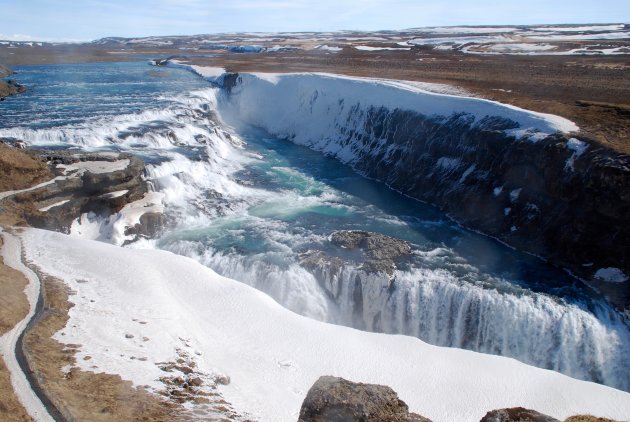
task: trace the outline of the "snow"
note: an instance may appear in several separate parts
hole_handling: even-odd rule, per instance
[[[164,213],[163,199],[166,194],[159,192],[148,192],[142,199],[125,205],[119,212],[106,218],[101,218],[92,213],[87,213],[82,215],[72,222],[70,230],[71,235],[78,238],[111,242],[116,245],[122,245],[126,242],[134,239],[134,235],[126,234],[127,230],[140,223],[141,216],[147,213]],[[120,196],[126,193],[126,191],[121,191],[110,193]]]
[[[111,199],[117,198],[123,196],[129,192],[129,190],[119,190],[121,191],[118,191],[107,193],[99,196],[102,198]]]
[[[416,45],[430,45],[453,44],[462,45],[470,43],[479,43],[502,42],[508,42],[512,40],[504,36],[468,36],[464,37],[449,37],[427,38],[419,38],[408,40],[406,43]]]
[[[593,31],[615,31],[622,30],[625,26],[622,24],[615,24],[613,25],[602,25],[580,26],[570,26],[566,27],[550,26],[535,27],[530,29],[534,31],[542,31],[565,32],[570,32]]]
[[[399,47],[400,48],[392,47],[380,47],[360,46],[355,46],[354,48],[358,50],[365,51],[407,51],[411,50],[411,48],[407,48]]]
[[[222,75],[226,72],[224,68],[218,67],[209,67],[203,66],[191,65],[190,68],[196,73],[205,78],[217,78]]]
[[[95,174],[110,173],[108,172],[120,171],[125,169],[129,166],[130,160],[128,159],[122,159],[124,160],[110,161],[81,161],[60,167],[65,169],[65,173],[75,170],[84,171],[88,171]]]
[[[58,202],[57,202],[45,207],[39,209],[40,212],[46,212],[53,208],[63,205],[66,203],[67,203],[71,200],[63,200]]]
[[[292,74],[240,74],[240,84],[234,87],[222,114],[236,116],[251,124],[260,126],[276,136],[292,138],[296,143],[310,145],[315,140],[327,143],[329,148],[339,148],[331,144],[340,136],[340,127],[351,125],[361,126],[356,108],[363,111],[372,107],[413,111],[426,116],[451,116],[456,113],[464,113],[478,121],[487,116],[500,116],[515,122],[523,133],[535,139],[542,138],[551,133],[575,131],[579,129],[573,122],[558,116],[534,112],[484,99],[430,92],[417,85],[402,81],[353,77],[320,73],[296,73]],[[340,151],[324,150],[334,155]]]
[[[571,138],[567,143],[567,148],[575,152],[576,155],[579,156],[583,154],[585,152],[588,147],[588,145],[584,142],[574,138]]]
[[[227,374],[231,379],[230,385],[218,387],[223,397],[239,411],[258,420],[295,421],[308,388],[320,375],[334,375],[355,381],[390,385],[413,410],[435,421],[478,420],[490,409],[523,405],[561,419],[576,413],[587,413],[623,420],[630,412],[630,394],[594,383],[579,381],[557,373],[528,366],[512,359],[429,345],[413,337],[370,333],[314,321],[288,311],[259,291],[219,275],[190,259],[157,250],[131,250],[34,229],[26,229],[22,235],[26,257],[48,273],[65,281],[75,293],[67,326],[54,338],[65,343],[81,344],[76,363],[85,370],[118,374],[135,384],[161,388],[158,378],[164,373],[154,364],[176,358],[176,348],[184,348],[195,358],[199,370],[209,374]],[[82,359],[87,355],[93,357],[88,363]]]
[[[58,180],[64,180],[67,178],[63,176],[58,176],[58,177],[31,187],[26,189],[9,191],[0,192],[0,200],[17,194],[31,191],[50,185],[54,183]]]
[[[528,38],[532,40],[553,41],[564,41],[587,40],[605,40],[626,39],[630,39],[630,32],[606,32],[608,33],[585,34],[573,34],[569,35],[565,34],[537,35],[531,36]]]
[[[23,273],[29,282],[24,291],[28,301],[29,310],[25,318],[18,322],[11,330],[0,336],[0,353],[11,376],[11,384],[16,395],[28,414],[37,422],[52,422],[53,419],[32,389],[17,361],[15,350],[18,338],[26,328],[28,323],[34,315],[36,305],[39,295],[40,286],[39,281],[35,273],[23,265],[21,258],[21,246],[18,238],[6,232],[0,226],[0,233],[3,239],[2,254],[3,262],[8,266]]]
[[[597,270],[594,277],[603,281],[613,283],[622,283],[628,281],[629,277],[621,270],[617,268],[611,267],[606,268],[602,268]]]
[[[488,50],[492,51],[503,52],[536,52],[545,51],[555,49],[558,47],[548,44],[540,44],[518,43],[500,43],[498,44],[494,44],[488,47]]]
[[[567,143],[567,148],[574,152],[567,160],[565,164],[565,170],[574,170],[574,166],[575,160],[581,156],[588,148],[588,144],[575,138],[571,138]]]
[[[452,27],[432,27],[413,29],[414,32],[438,34],[479,34],[502,33],[514,32],[518,30],[518,28],[512,27],[480,27],[458,26]]]
[[[343,48],[341,47],[324,45],[320,45],[313,48],[315,49],[322,50],[326,51],[335,52],[335,53],[343,50]]]

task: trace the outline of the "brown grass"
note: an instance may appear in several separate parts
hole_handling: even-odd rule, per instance
[[[26,151],[0,144],[0,191],[16,190],[26,188],[52,178],[47,165],[34,154]]]

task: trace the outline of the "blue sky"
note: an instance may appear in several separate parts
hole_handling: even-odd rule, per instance
[[[155,35],[179,35],[241,31],[327,31],[345,29],[373,30],[380,29],[402,29],[411,27],[445,25],[562,23],[630,23],[630,0],[479,0],[475,1],[451,0],[447,2],[418,0],[231,0],[6,0],[0,0],[0,39],[51,40],[90,40],[108,36],[133,37]]]

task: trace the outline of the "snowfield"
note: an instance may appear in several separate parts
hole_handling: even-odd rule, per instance
[[[551,371],[534,368],[511,359],[456,349],[434,347],[412,337],[369,333],[314,321],[288,311],[264,294],[241,283],[222,277],[191,259],[156,250],[133,250],[35,229],[26,229],[21,236],[27,258],[46,273],[61,279],[76,293],[69,299],[74,303],[68,324],[55,338],[67,344],[82,344],[76,363],[84,370],[118,374],[137,385],[148,385],[156,389],[162,388],[158,378],[164,374],[155,364],[177,358],[177,349],[183,349],[196,360],[199,370],[209,375],[224,374],[231,378],[230,384],[219,388],[225,399],[246,416],[265,421],[295,421],[307,390],[320,375],[333,375],[356,381],[390,385],[413,411],[437,421],[477,421],[490,409],[517,406],[532,408],[561,419],[576,413],[588,413],[622,420],[630,414],[630,394],[597,384],[579,381]],[[89,362],[82,358],[92,356]]]

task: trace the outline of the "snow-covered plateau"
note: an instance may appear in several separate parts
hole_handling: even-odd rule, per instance
[[[296,421],[302,400],[312,383],[321,375],[336,375],[355,381],[383,384],[393,387],[413,411],[437,421],[476,421],[491,409],[516,406],[532,408],[561,419],[576,413],[587,413],[618,419],[626,418],[630,413],[630,394],[601,385],[576,380],[552,371],[535,368],[511,359],[457,349],[432,346],[412,337],[371,333],[314,321],[286,310],[264,294],[241,283],[222,277],[191,259],[156,250],[132,250],[46,231],[27,229],[20,235],[27,259],[46,273],[63,280],[74,292],[68,325],[55,336],[60,342],[81,344],[76,363],[86,371],[115,373],[135,384],[160,389],[159,378],[162,372],[155,363],[177,359],[177,349],[183,348],[195,359],[199,371],[230,376],[231,382],[219,388],[224,398],[247,417],[268,421]]]

